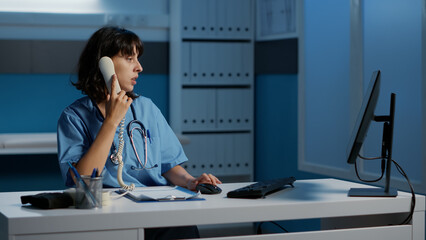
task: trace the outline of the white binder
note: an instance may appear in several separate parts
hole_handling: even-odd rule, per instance
[[[218,52],[217,45],[217,43],[211,43],[210,52],[209,54],[211,58],[210,60],[209,73],[209,83],[213,84],[217,84],[217,82],[219,74],[219,69],[222,64],[223,63],[219,60],[222,59],[222,56],[220,52]]]
[[[254,61],[253,50],[251,45],[247,43],[247,44],[244,45],[244,48],[241,61],[242,61],[243,67],[242,65],[243,77],[243,82],[246,84],[253,84],[254,74]]]
[[[191,71],[190,56],[191,48],[190,43],[186,42],[184,42],[180,45],[182,46],[181,53],[181,63],[182,69],[181,73],[182,79],[182,84],[191,84]]]
[[[251,93],[250,89],[217,89],[217,112],[218,126],[217,124],[219,130],[250,130],[252,127],[252,122],[253,116]]]
[[[208,38],[208,28],[207,30],[208,24],[208,12],[210,11],[208,8],[208,2],[210,2],[210,0],[197,0],[198,5],[197,12],[197,16],[198,17],[193,20],[196,21],[197,27],[197,32],[196,34],[197,38],[204,39]]]
[[[226,34],[225,30],[227,24],[225,23],[228,21],[227,16],[225,13],[227,12],[227,4],[226,4],[228,0],[216,0],[217,6],[216,4],[217,19],[217,23],[216,36],[219,38],[226,36]]]
[[[219,172],[224,175],[231,175],[234,171],[232,168],[234,152],[235,150],[233,145],[233,141],[232,134],[219,134],[218,136],[217,134],[218,141],[217,150],[219,166]]]
[[[239,19],[239,24],[241,27],[241,34],[239,34],[240,37],[244,39],[249,39],[252,37],[253,33],[252,23],[254,18],[252,16],[254,11],[253,6],[252,4],[248,3],[244,0],[237,0],[241,3],[239,5],[241,12],[240,10]]]
[[[225,84],[232,84],[232,74],[235,63],[234,59],[235,57],[235,50],[232,43],[221,43],[220,45],[221,51],[224,55],[222,61],[223,65],[222,70],[223,76],[220,80]]]
[[[191,71],[192,69],[191,82],[194,84],[200,84],[201,82],[200,78],[202,77],[200,76],[201,70],[201,46],[200,48],[201,43],[196,42],[192,42],[191,45]]]
[[[235,151],[234,159],[235,173],[238,174],[247,174],[251,173],[252,170],[253,156],[254,153],[253,148],[254,147],[253,142],[252,134],[250,133],[240,133],[234,135]]]
[[[182,37],[185,38],[189,38],[194,36],[194,29],[193,31],[194,23],[194,16],[191,14],[195,9],[197,0],[183,0],[185,1],[181,1],[181,7],[182,15],[181,13],[182,19]]]
[[[217,25],[216,20],[217,22],[217,16],[216,1],[207,1],[207,14],[206,12],[207,20],[207,30],[206,37],[209,38],[214,38],[216,34]]]
[[[217,106],[217,129],[220,130],[227,130],[232,129],[229,125],[229,121],[232,121],[231,104],[228,104],[230,103],[232,99],[230,97],[228,93],[230,89],[218,89],[217,92],[217,100],[216,98]],[[232,103],[233,106],[235,104],[233,103]]]
[[[182,92],[182,130],[185,131],[204,131],[211,130],[215,129],[215,110],[216,106],[215,99],[215,89],[183,89]]]
[[[189,160],[188,167],[188,171],[193,175],[199,175],[205,172],[210,172],[216,175],[218,174],[217,168],[218,166],[216,159],[217,159],[217,155],[216,136],[212,134],[187,134],[191,141],[190,143],[184,146],[184,150]]]

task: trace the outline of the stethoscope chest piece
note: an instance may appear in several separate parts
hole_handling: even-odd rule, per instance
[[[117,154],[112,153],[114,154],[111,154],[110,158],[112,163],[115,165],[118,165],[119,163],[118,158],[119,157],[115,155]]]

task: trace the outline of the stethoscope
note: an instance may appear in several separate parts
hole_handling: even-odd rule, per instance
[[[133,105],[130,105],[132,114],[134,119],[130,121],[127,126],[127,132],[130,139],[131,144],[137,159],[140,164],[141,168],[138,168],[134,166],[130,166],[132,170],[145,170],[152,169],[158,167],[157,163],[155,165],[151,167],[147,167],[148,157],[148,148],[147,144],[148,142],[148,138],[150,141],[150,135],[149,130],[146,129],[142,122],[136,119],[136,117],[135,110]],[[133,139],[133,132],[135,131],[139,132],[142,136],[144,144],[144,163],[141,161],[135,145]],[[111,160],[114,165],[118,165],[118,160],[115,153],[111,155]],[[115,148],[115,143],[114,146]]]

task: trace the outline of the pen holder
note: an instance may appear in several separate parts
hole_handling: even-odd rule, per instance
[[[103,184],[102,177],[95,177],[93,178],[89,176],[81,176],[81,177],[86,184],[90,192],[89,193],[85,190],[84,186],[77,181],[76,188],[75,203],[75,207],[80,209],[101,208],[102,206],[102,188]],[[90,193],[94,196],[96,202],[94,205],[92,200],[90,197]]]

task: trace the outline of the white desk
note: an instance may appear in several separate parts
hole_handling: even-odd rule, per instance
[[[143,239],[143,228],[191,225],[238,223],[279,220],[306,219],[321,218],[323,230],[317,231],[250,236],[244,236],[235,239],[257,239],[255,238],[296,240],[303,239],[343,239],[347,240],[356,239],[410,239],[425,240],[425,196],[416,195],[416,206],[412,224],[406,225],[388,225],[389,223],[400,222],[408,213],[412,194],[400,192],[397,198],[361,198],[347,197],[347,193],[350,187],[363,187],[363,185],[332,179],[321,179],[319,180],[296,180],[294,189],[287,189],[270,195],[265,199],[226,199],[226,192],[247,184],[222,184],[223,193],[219,195],[205,195],[206,201],[167,202],[136,203],[124,198],[113,200],[112,204],[101,209],[82,210],[76,209],[39,210],[26,206],[22,207],[20,203],[20,196],[37,193],[35,192],[22,192],[0,193],[0,239],[14,239],[18,240],[47,239]]]

